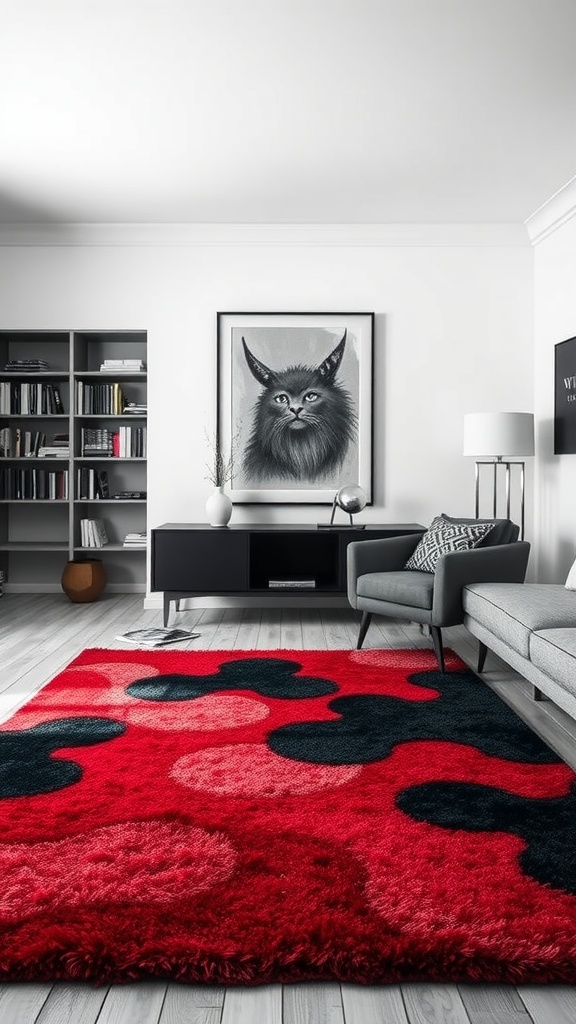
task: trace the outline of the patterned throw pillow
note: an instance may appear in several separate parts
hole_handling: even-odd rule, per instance
[[[477,546],[493,527],[493,522],[488,523],[469,525],[447,523],[443,516],[438,516],[433,521],[427,532],[423,535],[412,555],[406,563],[404,568],[434,573],[438,559],[441,555],[451,552],[468,550]]]

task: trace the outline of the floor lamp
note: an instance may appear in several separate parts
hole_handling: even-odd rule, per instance
[[[530,413],[502,413],[478,413],[466,414],[464,418],[464,456],[475,456],[475,516],[479,517],[480,501],[481,467],[486,466],[491,467],[490,474],[492,491],[493,517],[497,516],[503,480],[505,491],[506,518],[510,518],[511,498],[511,467],[519,467],[520,510],[520,539],[524,539],[525,515],[525,461],[510,461],[509,456],[534,456],[534,416]],[[481,457],[490,457],[488,461]]]

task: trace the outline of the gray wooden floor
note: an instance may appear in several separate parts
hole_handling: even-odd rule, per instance
[[[0,984],[0,1024],[255,1024],[531,1024],[576,1024],[576,986],[529,986],[413,984],[366,987],[336,984],[271,985],[253,988],[218,988],[159,982],[143,982],[95,989],[86,984]],[[61,595],[7,595],[0,602],[0,722],[5,719],[86,646],[120,647],[114,637],[130,628],[161,625],[161,611],[143,611],[141,595],[110,595],[91,605],[72,605]],[[171,624],[198,628],[202,636],[185,647],[222,649],[349,648],[355,645],[358,618],[349,610],[217,610],[184,611],[172,617]],[[531,702],[527,685],[498,659],[489,654],[483,679],[512,706],[576,769],[576,724],[548,702]],[[364,647],[409,647],[430,645],[415,625],[379,619],[373,622]],[[444,631],[446,643],[472,666],[476,655],[476,643],[462,626]]]

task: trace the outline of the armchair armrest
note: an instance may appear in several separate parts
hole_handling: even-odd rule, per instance
[[[513,543],[449,553],[440,557],[436,568],[432,615],[432,622],[445,627],[463,622],[462,590],[465,585],[480,582],[501,582],[524,583],[530,549],[529,542],[522,541]]]
[[[353,608],[357,608],[356,583],[358,577],[367,573],[378,572],[397,571],[403,568],[405,563],[413,552],[425,531],[418,533],[374,540],[350,542],[347,549],[347,584],[348,600]]]

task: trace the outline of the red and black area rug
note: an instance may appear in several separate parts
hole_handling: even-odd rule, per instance
[[[0,729],[0,980],[88,979],[99,983],[152,976],[198,982],[247,984],[320,979],[375,983],[403,980],[576,981],[576,790],[574,773],[453,655],[447,655],[448,673],[441,676],[429,651],[286,651],[204,652],[87,650]]]

